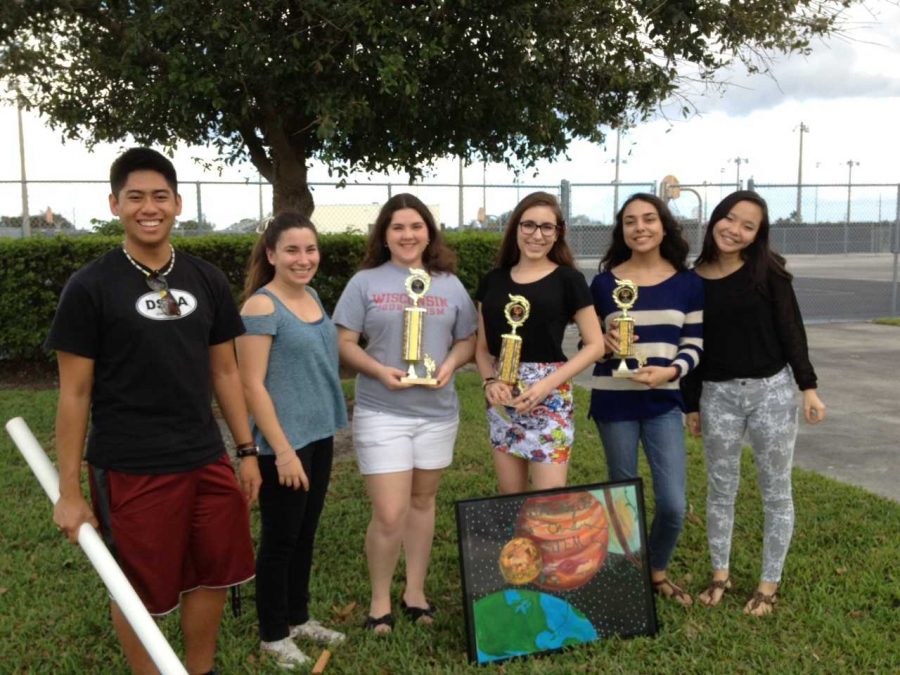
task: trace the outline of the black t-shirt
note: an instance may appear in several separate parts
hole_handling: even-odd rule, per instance
[[[128,261],[120,247],[93,261],[72,276],[63,290],[45,347],[94,359],[90,433],[87,440],[86,459],[97,467],[137,474],[161,474],[190,470],[216,460],[224,450],[220,432],[212,414],[209,347],[237,337],[244,329],[224,274],[213,265],[178,251],[173,268],[166,278],[182,312],[180,317],[168,317],[158,308],[159,294],[147,286],[145,276]]]
[[[483,277],[476,293],[476,299],[480,302],[489,352],[495,356],[500,356],[501,334],[510,333],[511,329],[504,315],[504,307],[510,302],[509,295],[523,295],[530,303],[530,316],[515,333],[523,338],[521,360],[525,362],[558,362],[567,360],[562,348],[563,337],[566,326],[571,323],[576,312],[586,306],[593,306],[593,300],[585,278],[578,270],[560,265],[553,272],[534,282],[522,284],[513,281],[508,268],[496,268]]]
[[[754,287],[748,266],[744,266],[722,279],[704,279],[704,353],[698,367],[681,381],[687,411],[697,411],[703,381],[724,381],[734,379],[771,377],[789,363],[800,390],[816,388],[817,378],[809,359],[807,339],[798,303],[790,280],[769,271],[765,290]]]

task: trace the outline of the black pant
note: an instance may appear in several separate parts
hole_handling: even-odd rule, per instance
[[[274,456],[260,456],[259,463],[262,479],[259,500],[262,528],[256,564],[256,602],[261,640],[269,642],[288,637],[289,626],[305,623],[308,619],[309,585],[315,536],[330,478],[333,456],[333,437],[328,437],[314,442],[296,451],[309,481],[309,492],[279,485]]]

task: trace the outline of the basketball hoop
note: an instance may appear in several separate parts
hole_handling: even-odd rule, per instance
[[[661,198],[665,201],[678,199],[681,191],[679,186],[680,184],[677,178],[673,175],[667,175],[661,180],[659,190]]]

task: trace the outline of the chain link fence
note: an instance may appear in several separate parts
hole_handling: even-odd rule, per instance
[[[746,186],[758,192],[769,202],[772,246],[788,257],[804,316],[808,320],[858,320],[897,314],[897,271],[900,248],[900,184],[764,184],[751,181]],[[317,207],[312,218],[321,232],[368,232],[382,203],[398,192],[411,192],[428,204],[438,222],[448,228],[500,230],[519,199],[539,189],[559,197],[569,226],[568,239],[583,271],[590,279],[610,243],[613,219],[621,203],[635,192],[658,192],[657,182],[605,183],[575,183],[564,180],[557,184],[488,184],[359,182],[346,184],[314,182],[310,186]],[[271,213],[272,189],[266,181],[181,182],[179,189],[184,203],[176,234],[195,235],[211,232],[250,232]],[[27,183],[34,233],[85,233],[99,222],[113,218],[107,206],[108,182],[103,180],[35,181]],[[669,203],[691,245],[691,258],[698,253],[709,214],[716,203],[739,186],[734,183],[709,183],[676,185]],[[0,236],[21,236],[22,186],[21,181],[0,181]],[[47,223],[50,210],[55,218]]]

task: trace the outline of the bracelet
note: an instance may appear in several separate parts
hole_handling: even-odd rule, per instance
[[[236,449],[239,450],[256,447],[255,441],[249,441],[244,443],[236,444]]]
[[[485,390],[488,385],[497,381],[498,380],[494,377],[488,377],[483,380],[483,390]]]
[[[244,445],[237,447],[236,452],[236,457],[240,458],[251,457],[258,457],[260,453],[259,448],[254,444],[250,444],[248,445]]]

